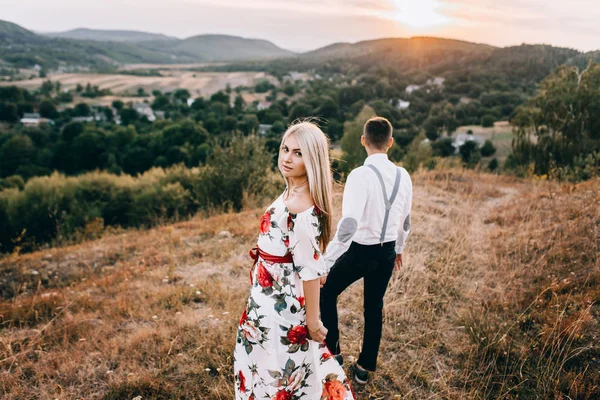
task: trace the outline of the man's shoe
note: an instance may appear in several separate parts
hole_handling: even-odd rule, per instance
[[[343,362],[344,364],[343,357],[341,354],[336,354],[332,356],[337,361],[339,365],[343,367]]]
[[[369,371],[366,370],[359,366],[357,362],[354,365],[354,377],[356,381],[360,384],[365,384],[368,382],[369,376]]]

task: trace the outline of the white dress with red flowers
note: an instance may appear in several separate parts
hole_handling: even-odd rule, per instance
[[[308,338],[302,281],[316,279],[326,274],[326,267],[319,248],[320,225],[318,208],[314,207],[297,214],[290,213],[285,205],[282,194],[267,210],[261,220],[258,246],[264,252],[274,256],[292,255],[293,262],[268,262],[260,256],[253,270],[251,292],[238,329],[234,358],[235,387],[236,399],[251,400],[273,399],[278,400],[338,400],[355,399],[342,368],[332,356],[327,347]]]

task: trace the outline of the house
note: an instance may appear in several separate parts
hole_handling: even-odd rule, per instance
[[[75,122],[93,122],[95,118],[92,116],[78,116],[80,117],[76,117],[72,118],[72,121]]]
[[[196,99],[194,98],[188,98],[187,101],[187,106],[190,107],[191,107],[193,103],[194,103]]]
[[[263,136],[267,134],[271,129],[272,128],[272,124],[260,124],[258,130],[258,134],[259,136]]]
[[[411,84],[406,87],[405,91],[407,94],[411,94],[413,92],[421,89],[421,86],[419,85]]]
[[[24,113],[23,117],[20,121],[22,125],[29,126],[37,126],[43,123],[44,123],[52,125],[55,123],[51,120],[46,118],[42,118],[39,113]]]
[[[427,80],[427,85],[434,86],[442,87],[445,81],[445,78],[441,77],[435,77],[437,78]]]
[[[394,106],[399,109],[405,109],[409,108],[410,104],[410,102],[409,101],[405,101],[401,99],[393,99],[388,102],[393,106]]]
[[[260,101],[257,106],[257,109],[258,111],[265,110],[271,107],[272,103],[267,101]]]
[[[149,120],[147,121],[153,122],[157,119],[151,107],[146,103],[136,103],[133,105],[133,109],[137,112],[140,117],[144,117],[144,116]]]
[[[461,146],[468,141],[474,141],[477,143],[478,147],[482,147],[485,142],[485,140],[483,137],[462,132],[463,133],[458,133],[454,139],[453,145],[458,152],[458,150]]]

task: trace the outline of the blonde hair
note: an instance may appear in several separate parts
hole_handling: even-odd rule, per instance
[[[287,129],[282,138],[282,144],[291,135],[293,134],[300,147],[304,164],[306,168],[310,194],[316,206],[320,211],[321,233],[319,243],[321,252],[324,252],[332,237],[332,184],[333,180],[330,166],[329,151],[329,139],[316,124],[308,121],[304,121],[293,124]],[[284,177],[288,185],[287,178]]]

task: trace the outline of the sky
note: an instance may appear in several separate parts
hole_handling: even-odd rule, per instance
[[[308,51],[338,42],[350,42],[387,37],[436,36],[501,46],[541,43],[587,51],[600,49],[600,0],[307,0],[222,0],[216,1],[196,0],[0,0],[0,19],[11,21],[36,32],[55,32],[78,28],[139,30],[183,38],[200,34],[215,33],[270,40],[278,46],[295,51]]]

